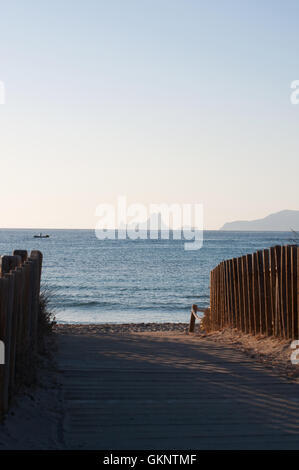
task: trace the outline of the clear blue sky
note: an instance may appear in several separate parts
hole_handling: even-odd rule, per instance
[[[227,221],[260,217],[282,209],[298,209],[299,139],[299,106],[290,105],[290,83],[299,78],[299,1],[265,0],[205,1],[195,0],[58,0],[12,0],[0,2],[0,80],[6,84],[6,104],[0,106],[1,203],[0,208],[0,225],[4,227],[95,227],[95,207],[102,202],[114,202],[119,194],[128,196],[128,202],[157,203],[204,203],[206,228],[217,228]]]

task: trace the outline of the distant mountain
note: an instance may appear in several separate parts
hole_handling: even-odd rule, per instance
[[[152,213],[149,218],[145,221],[141,222],[129,223],[126,225],[122,222],[119,227],[119,229],[136,230],[136,229],[141,230],[150,230],[148,229],[155,230],[169,230],[168,226],[164,223],[161,213]]]
[[[168,230],[169,228],[164,222],[161,213],[152,213],[149,218],[146,222],[140,223],[139,228],[141,230],[150,230],[148,229],[157,230]]]
[[[258,219],[250,221],[237,221],[226,223],[222,226],[220,230],[241,231],[290,231],[292,230],[299,231],[299,211],[295,210],[284,210],[279,212],[271,214],[262,219]]]

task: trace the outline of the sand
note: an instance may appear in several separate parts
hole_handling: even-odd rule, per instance
[[[54,335],[49,343],[49,353],[47,357],[40,358],[40,367],[38,375],[38,383],[34,388],[25,390],[16,398],[4,423],[0,425],[0,449],[66,449],[63,434],[63,424],[66,411],[66,405],[63,398],[62,389],[62,379],[55,359],[59,353],[55,348],[61,337],[67,337],[70,352],[77,336],[81,334],[86,342],[86,338],[107,335],[105,347],[111,340],[111,350],[118,336],[137,338],[142,336],[154,339],[176,342],[182,346],[187,341],[200,348],[200,341],[222,344],[243,353],[253,363],[262,363],[268,368],[272,369],[281,376],[292,378],[298,377],[299,367],[292,365],[290,360],[291,350],[289,341],[263,337],[255,337],[248,335],[244,335],[235,330],[227,329],[220,332],[206,334],[197,332],[188,336],[188,323],[170,323],[158,324],[152,323],[150,324],[115,324],[93,325],[71,325],[61,324],[56,326]]]
[[[85,334],[92,335],[100,333],[112,333],[123,334],[130,333],[153,332],[165,332],[186,333],[188,330],[189,324],[185,323],[125,323],[121,324],[92,324],[88,325],[84,324],[60,324],[56,325],[56,332],[66,334]]]
[[[278,338],[262,336],[263,335],[254,336],[240,332],[236,329],[227,328],[223,330],[206,334],[200,331],[197,323],[195,333],[190,335],[199,340],[202,338],[236,348],[251,358],[255,361],[263,363],[269,367],[275,368],[280,374],[290,376],[297,376],[299,373],[299,366],[294,366],[291,362],[290,358],[292,351],[290,347],[292,341]],[[100,333],[132,334],[133,333],[156,333],[157,335],[170,334],[179,336],[188,334],[189,327],[189,323],[137,323],[135,324],[93,324],[89,325],[81,324],[60,324],[56,326],[56,332],[71,335],[96,335]]]
[[[267,366],[273,369],[283,376],[294,377],[299,377],[299,365],[293,365],[291,361],[291,353],[294,351],[290,348],[292,341],[273,337],[267,337],[262,335],[254,336],[242,333],[235,329],[228,328],[221,331],[205,334],[200,334],[199,337],[215,342],[236,348],[254,360]]]
[[[61,422],[64,411],[64,406],[61,391],[61,383],[55,359],[55,354],[57,353],[56,338],[54,335],[47,341],[47,355],[38,357],[39,365],[36,384],[30,388],[24,388],[14,400],[8,414],[5,419],[4,423],[0,424],[0,450],[40,450],[47,449],[51,450],[64,448],[61,441]]]

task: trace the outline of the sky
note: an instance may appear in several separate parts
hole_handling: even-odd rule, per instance
[[[126,195],[128,203],[157,204],[204,204],[204,228],[217,229],[226,222],[238,219],[255,219],[283,209],[298,209],[299,139],[299,106],[290,103],[291,82],[299,79],[299,2],[287,0],[206,0],[25,0],[0,1],[0,81],[5,83],[6,103],[0,106],[0,227],[94,228],[96,221],[96,207],[103,203],[115,204],[119,195]]]

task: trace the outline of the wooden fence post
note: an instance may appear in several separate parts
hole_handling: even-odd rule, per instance
[[[219,277],[219,266],[217,266],[216,271],[216,309],[214,321],[214,329],[218,329],[219,327],[219,317],[220,313],[219,311],[220,297],[219,286],[220,288]]]
[[[13,270],[17,267],[21,265],[22,261],[21,257],[16,255],[15,256],[11,256],[5,255],[6,256],[1,256],[0,261],[1,269],[1,273],[2,275],[8,273]]]
[[[250,254],[246,255],[246,261],[247,283],[247,287],[248,309],[248,317],[249,332],[253,334],[255,334],[255,330],[254,309],[254,301],[253,292],[252,281],[253,273],[252,260],[252,256],[253,255]]]
[[[264,278],[264,303],[266,323],[266,332],[269,337],[273,334],[273,321],[272,314],[271,295],[270,272],[270,254],[269,250],[264,250],[263,253]]]
[[[0,419],[7,412],[8,408],[8,400],[9,368],[7,362],[7,358],[9,358],[9,351],[7,342],[7,314],[8,292],[8,286],[9,280],[2,277],[0,280],[0,339],[4,342],[5,348],[5,364],[0,366]]]
[[[16,271],[18,278],[18,314],[17,312],[18,320],[17,343],[17,357],[18,357],[22,354],[23,344],[23,335],[24,313],[23,305],[24,289],[24,272],[23,267],[18,267]]]
[[[30,324],[29,311],[29,294],[30,272],[30,264],[27,262],[25,262],[22,269],[23,275],[23,316],[22,327],[23,347],[25,351],[28,347],[29,341]]]
[[[227,285],[226,266],[226,261],[223,261],[223,287],[224,305],[224,313],[223,317],[224,325],[226,328],[228,324],[228,306],[227,289]]]
[[[230,274],[229,285],[231,301],[231,327],[234,328],[236,323],[236,309],[235,305],[234,286],[234,278],[233,267],[233,263],[232,259],[230,260],[229,261],[229,270]]]
[[[242,280],[243,304],[244,326],[244,332],[247,333],[250,331],[249,321],[250,321],[249,305],[248,290],[248,284],[247,263],[247,258],[248,257],[244,256],[241,258],[242,272]]]
[[[37,337],[38,319],[39,297],[39,271],[38,262],[36,258],[29,257],[29,261],[31,262],[31,275],[30,279],[31,279],[30,285],[31,301],[31,340],[32,346],[36,351],[37,347]]]
[[[27,250],[14,250],[13,253],[14,256],[20,256],[22,264],[27,260],[28,256]]]
[[[239,319],[239,305],[238,286],[238,280],[237,263],[237,259],[235,258],[232,259],[233,267],[233,287],[234,291],[235,307],[235,323],[234,327],[238,329],[240,328]]]
[[[211,306],[210,311],[210,328],[213,329],[214,320],[215,312],[215,270],[214,268],[211,272],[210,281],[210,299],[211,297],[210,306]]]
[[[282,321],[281,304],[281,298],[280,300],[281,292],[281,245],[280,247],[279,245],[275,247],[275,270],[276,274],[275,291],[275,313],[276,331],[276,335],[280,336],[284,336],[284,325]]]
[[[11,373],[12,373],[13,354],[12,339],[13,317],[14,286],[14,276],[11,272],[4,275],[8,281],[7,292],[6,321],[6,332],[5,343],[6,349],[5,353],[6,357],[5,362],[5,376],[4,385],[5,389],[6,401],[7,407],[10,400],[10,394],[12,377]]]
[[[197,305],[193,304],[191,310],[191,314],[189,328],[189,333],[193,333],[195,329],[195,316],[193,315],[193,311],[197,311]]]
[[[223,328],[223,308],[224,304],[223,287],[223,281],[222,277],[223,271],[223,263],[220,263],[219,268],[219,316],[220,314],[219,321],[219,327],[222,328]]]
[[[260,296],[258,277],[258,257],[257,253],[253,253],[253,280],[252,285],[253,291],[254,307],[253,312],[254,310],[254,325],[255,335],[260,334],[261,327],[260,322],[260,309],[259,294]]]
[[[286,285],[286,289],[285,293],[286,297],[286,323],[287,327],[286,328],[286,332],[287,338],[293,338],[293,323],[292,300],[292,257],[291,259],[292,254],[292,250],[290,245],[285,247],[285,265]]]
[[[287,300],[287,292],[286,269],[286,247],[282,245],[281,250],[281,268],[280,275],[281,281],[280,286],[281,292],[280,290],[281,310],[281,318],[283,331],[283,335],[286,339],[288,336],[288,323]]]
[[[270,294],[271,300],[270,304],[271,306],[272,326],[273,336],[277,336],[276,310],[276,256],[275,247],[271,247],[269,250],[269,254],[270,260],[269,258],[270,268]]]
[[[222,300],[221,283],[221,267],[219,264],[218,269],[218,282],[217,280],[218,286],[218,305],[217,310],[218,308],[217,323],[217,328],[221,328],[221,316],[222,312],[221,311],[222,304],[223,298]]]
[[[292,336],[291,336],[293,340],[298,338],[298,318],[297,314],[298,310],[297,301],[297,278],[298,274],[297,269],[297,246],[292,246],[290,254],[291,262],[290,271],[291,269],[291,316],[292,332]]]
[[[257,253],[257,270],[258,278],[259,300],[259,310],[260,332],[261,334],[265,334],[267,330],[267,326],[265,314],[265,300],[264,277],[264,266],[263,251],[259,250]]]
[[[27,299],[27,308],[28,320],[27,333],[29,342],[31,343],[32,339],[33,322],[32,315],[32,309],[33,295],[32,291],[33,273],[33,264],[32,260],[28,259],[28,261],[26,261],[24,265],[27,266],[27,271],[26,273],[27,277],[26,281],[27,281],[26,287],[27,291],[26,301]]]
[[[243,331],[245,331],[244,320],[244,315],[243,296],[243,292],[242,271],[242,260],[239,256],[239,258],[237,258],[237,266],[238,286],[238,292],[239,312],[239,329]]]
[[[226,296],[225,279],[225,262],[222,262],[221,267],[221,277],[222,297],[222,327],[224,327],[226,326],[226,322],[227,302]]]
[[[12,275],[13,291],[12,307],[11,316],[12,314],[11,323],[11,342],[10,365],[10,378],[9,395],[11,400],[14,393],[15,384],[16,364],[17,337],[18,323],[18,307],[19,279],[18,274],[15,270],[10,273],[11,277]]]
[[[215,330],[215,322],[217,314],[217,271],[215,267],[213,274],[213,282],[214,300],[214,305],[213,316],[211,322],[211,329]]]
[[[40,286],[42,267],[43,257],[42,253],[38,250],[33,250],[32,252],[31,250],[30,258],[35,259],[36,259],[38,268],[38,283],[37,281],[38,288],[40,291]]]
[[[230,286],[230,266],[229,261],[226,261],[225,263],[226,277],[226,286],[227,306],[227,324],[230,328],[231,327],[232,321],[232,307],[231,303]]]
[[[295,293],[296,303],[296,309],[297,323],[296,321],[297,327],[297,339],[299,339],[298,337],[299,333],[299,247],[297,247],[296,252],[296,261],[297,259],[296,266],[297,266],[296,271],[296,289]],[[297,290],[297,295],[296,293]]]

